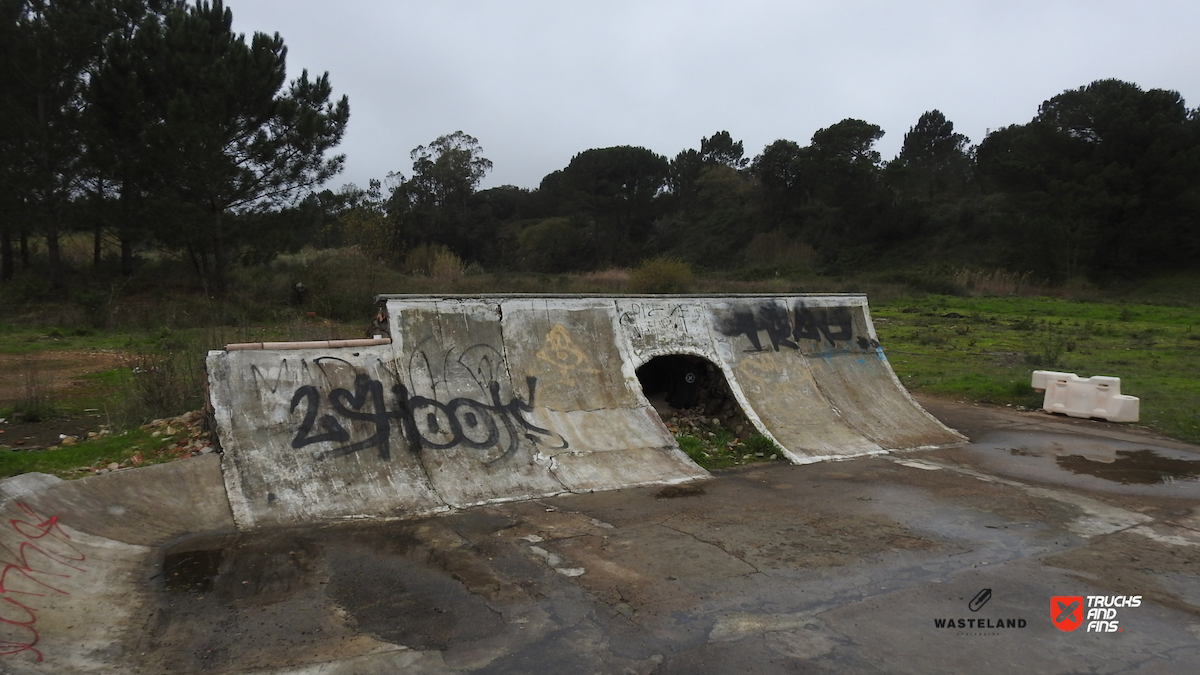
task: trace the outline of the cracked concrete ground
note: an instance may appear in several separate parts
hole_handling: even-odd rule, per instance
[[[763,464],[725,471],[700,484],[615,491],[494,505],[420,521],[368,523],[210,535],[146,549],[135,571],[121,631],[94,659],[96,672],[353,674],[388,673],[989,673],[1200,673],[1200,486],[1200,449],[1107,424],[925,400],[931,412],[973,438],[963,447],[805,465]],[[1061,631],[1050,620],[1053,596],[1141,596],[1139,607],[1115,609],[1120,632]],[[0,669],[30,657],[27,653],[0,657]]]

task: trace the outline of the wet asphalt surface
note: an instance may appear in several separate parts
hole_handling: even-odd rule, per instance
[[[703,482],[666,488],[659,486],[494,505],[421,521],[346,524],[194,538],[160,551],[146,565],[152,594],[139,644],[129,646],[132,673],[837,673],[1198,673],[1200,667],[1200,450],[1115,425],[923,400],[931,412],[973,438],[969,446],[797,466],[771,463],[726,470]],[[1054,596],[1140,596],[1139,606],[1114,608],[1115,631],[1059,630],[1050,615]]]

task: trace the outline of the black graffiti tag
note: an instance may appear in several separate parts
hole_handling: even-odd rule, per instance
[[[753,351],[764,351],[759,335],[759,331],[766,331],[773,349],[778,352],[781,346],[798,350],[798,345],[790,339],[792,328],[786,309],[774,303],[764,303],[755,308],[735,310],[731,321],[724,326],[723,333],[728,336],[745,335],[753,346]]]
[[[853,319],[847,307],[807,307],[801,302],[794,307],[795,327],[792,335],[798,340],[805,339],[819,341],[825,338],[832,346],[838,341],[850,341],[853,337]]]
[[[374,423],[375,433],[366,439],[338,448],[335,456],[349,454],[374,446],[379,447],[379,458],[386,461],[390,459],[390,420],[394,415],[386,409],[382,383],[364,374],[357,374],[355,381],[355,389],[354,394],[343,388],[337,388],[330,392],[329,400],[335,410],[346,418]],[[367,402],[373,402],[373,406],[368,409]]]
[[[313,455],[318,460],[343,456],[376,446],[381,460],[390,460],[390,442],[393,420],[397,422],[412,451],[419,454],[425,448],[437,450],[461,446],[476,450],[498,449],[501,454],[485,463],[489,464],[511,456],[523,438],[536,445],[555,443],[546,449],[558,450],[569,448],[568,442],[560,436],[531,423],[524,415],[533,411],[537,379],[528,376],[529,404],[514,395],[506,404],[501,400],[499,382],[492,381],[487,384],[491,402],[486,403],[467,398],[457,398],[445,403],[426,397],[412,395],[402,383],[390,388],[396,404],[390,411],[386,406],[383,383],[359,373],[355,378],[354,392],[341,388],[332,390],[327,399],[335,411],[346,419],[371,422],[375,432],[368,438]],[[346,443],[351,437],[336,417],[328,414],[319,416],[324,434],[310,435],[318,416],[319,394],[315,386],[307,385],[296,390],[292,400],[291,413],[303,401],[308,401],[305,415],[291,444],[295,450],[320,441]]]
[[[840,342],[854,341],[862,350],[879,346],[877,341],[861,336],[855,338],[853,332],[853,316],[848,307],[808,307],[801,300],[793,308],[791,314],[780,304],[773,302],[764,302],[756,306],[736,308],[721,326],[722,333],[728,337],[744,336],[749,340],[755,352],[766,351],[759,332],[765,332],[769,340],[769,348],[779,352],[781,347],[796,350],[800,349],[799,341],[806,340],[820,342],[827,341],[831,347]]]
[[[302,400],[307,402],[304,418],[292,443],[292,448],[297,449],[313,443],[324,442],[343,442],[349,440],[349,435],[334,417],[327,414],[320,417],[321,425],[327,432],[316,436],[309,435],[317,419],[320,400],[319,392],[314,385],[305,385],[296,390],[291,401],[289,413],[293,413],[298,405]]]

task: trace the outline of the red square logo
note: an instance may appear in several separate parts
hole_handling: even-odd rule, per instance
[[[1052,596],[1050,604],[1050,617],[1055,627],[1064,632],[1069,632],[1078,628],[1082,624],[1084,613],[1084,598],[1080,596]]]

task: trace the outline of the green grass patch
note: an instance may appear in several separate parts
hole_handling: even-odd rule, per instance
[[[148,336],[121,331],[107,331],[88,328],[34,327],[0,323],[0,353],[11,354],[27,354],[44,351],[75,349],[111,349],[118,350],[135,348],[149,342]]]
[[[701,431],[696,435],[688,433],[678,433],[675,437],[681,449],[695,462],[703,468],[710,471],[753,462],[769,461],[783,458],[779,448],[771,439],[756,433],[751,435],[744,441],[737,438],[728,429],[717,428],[713,431]]]
[[[92,469],[102,468],[113,462],[124,465],[146,466],[178,459],[178,455],[173,453],[171,441],[152,437],[151,432],[139,429],[118,434],[97,437],[68,446],[55,446],[49,449],[34,451],[15,450],[11,451],[0,451],[0,478],[33,472],[47,473],[66,479],[79,478],[92,475]]]
[[[928,296],[909,296],[873,303],[871,308],[879,339],[896,374],[909,389],[967,400],[1039,409],[1043,398],[1030,387],[1032,370],[1037,369],[1121,377],[1123,393],[1141,398],[1141,426],[1190,442],[1200,442],[1200,309],[1196,306],[1135,304],[1050,298]]]

